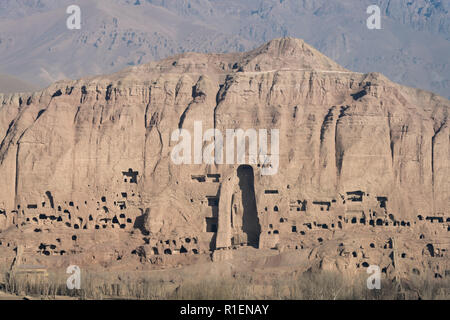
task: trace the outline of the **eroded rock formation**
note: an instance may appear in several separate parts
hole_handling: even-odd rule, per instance
[[[299,39],[284,38],[274,40],[251,52],[231,54],[184,54],[110,75],[74,81],[61,81],[40,92],[0,96],[0,177],[0,246],[4,262],[11,261],[18,245],[24,246],[23,258],[54,266],[76,261],[85,265],[144,264],[166,266],[233,257],[231,248],[250,246],[262,253],[268,250],[309,250],[308,258],[320,267],[347,270],[379,264],[387,274],[401,267],[393,259],[399,255],[403,273],[434,271],[438,277],[448,276],[449,216],[450,193],[449,178],[449,101],[432,93],[397,85],[380,74],[363,74],[347,71]],[[229,129],[279,129],[279,164],[277,174],[261,175],[262,163],[174,165],[170,154],[176,142],[170,140],[173,130],[185,129],[193,133],[195,121],[201,121],[204,130],[214,128],[224,133]]]

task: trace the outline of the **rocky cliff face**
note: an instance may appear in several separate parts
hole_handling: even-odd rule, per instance
[[[145,261],[176,253],[199,255],[246,244],[260,249],[280,247],[313,249],[325,241],[334,241],[336,232],[343,235],[362,230],[376,230],[383,242],[396,235],[419,241],[419,233],[426,233],[426,243],[417,244],[418,252],[434,241],[447,239],[450,196],[449,179],[449,101],[432,93],[400,86],[377,73],[361,74],[344,69],[301,40],[290,38],[274,40],[250,52],[234,54],[184,54],[138,67],[133,67],[112,75],[55,83],[46,90],[29,95],[17,94],[0,96],[0,175],[2,179],[0,186],[0,239],[12,247],[22,245],[30,256],[39,254],[50,259],[64,259],[58,256],[79,255],[86,264],[138,256]],[[170,140],[174,131],[185,129],[194,136],[195,124],[202,121],[203,132],[213,127],[224,134],[229,129],[279,129],[279,143],[279,165],[275,175],[261,175],[262,163],[208,164],[175,164],[170,156],[177,142]]]

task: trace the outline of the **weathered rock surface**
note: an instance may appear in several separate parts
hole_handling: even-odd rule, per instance
[[[9,263],[17,246],[24,246],[21,259],[56,266],[75,261],[85,265],[133,265],[170,266],[208,260],[211,254],[217,260],[233,258],[232,247],[253,246],[263,255],[266,250],[310,250],[308,257],[320,267],[351,271],[372,264],[379,264],[387,274],[432,271],[443,278],[448,272],[450,186],[449,181],[449,101],[433,93],[401,86],[376,73],[360,74],[344,69],[299,39],[284,38],[274,40],[251,52],[231,54],[184,54],[105,76],[56,83],[45,90],[31,95],[15,94],[0,96],[0,177],[0,249],[10,253],[1,256]],[[280,129],[279,167],[275,175],[261,175],[261,164],[174,164],[170,156],[176,142],[170,140],[172,131],[183,128],[194,134],[195,121],[202,121],[203,131],[214,127],[224,134],[227,129]]]

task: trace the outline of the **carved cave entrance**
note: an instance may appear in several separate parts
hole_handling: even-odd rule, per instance
[[[259,238],[261,230],[258,217],[255,194],[254,185],[254,175],[253,168],[248,165],[242,165],[237,169],[237,173],[239,180],[239,185],[241,192],[242,206],[243,210],[242,219],[242,230],[247,236],[247,241],[248,245],[253,247],[258,248],[259,244]]]

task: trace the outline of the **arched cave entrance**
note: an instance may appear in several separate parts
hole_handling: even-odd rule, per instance
[[[258,217],[255,194],[254,185],[254,175],[253,168],[248,165],[242,165],[237,169],[237,173],[239,180],[239,186],[241,191],[241,195],[243,211],[243,217],[242,228],[243,232],[247,235],[247,239],[248,245],[253,247],[258,248],[259,244],[259,238],[261,230]]]

